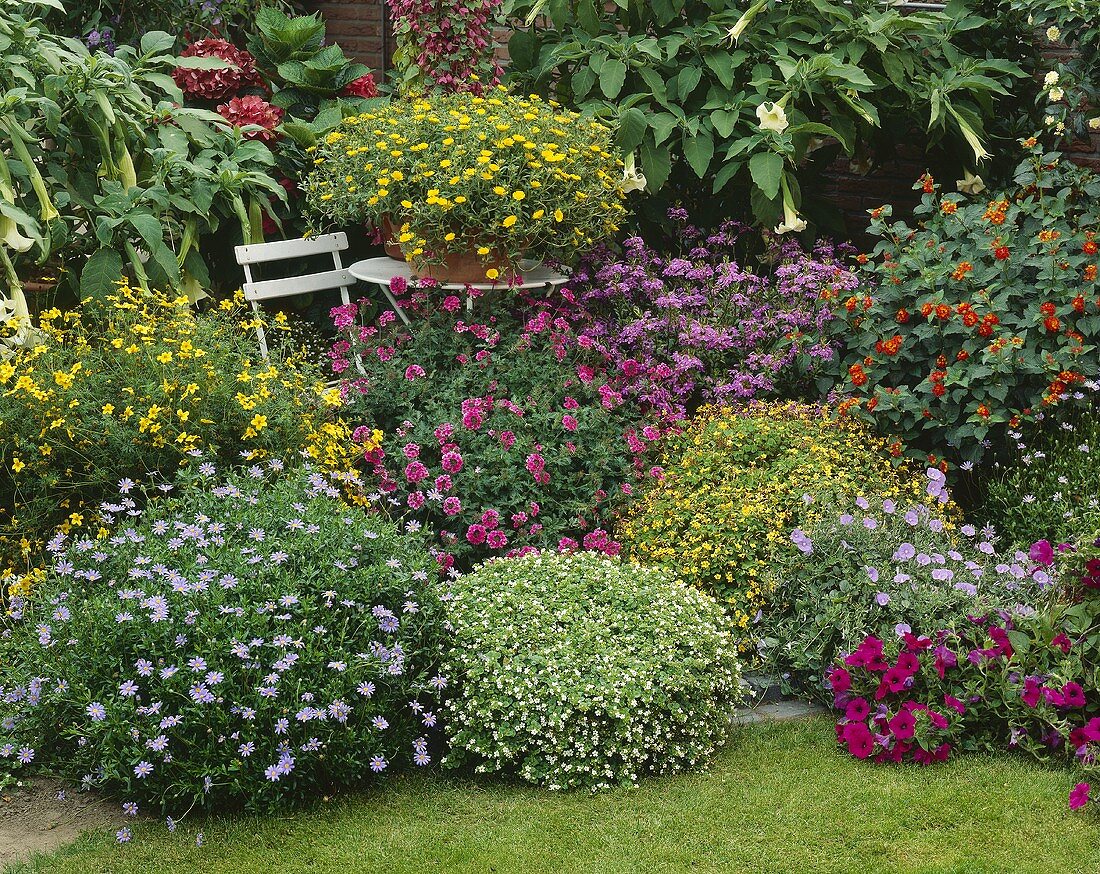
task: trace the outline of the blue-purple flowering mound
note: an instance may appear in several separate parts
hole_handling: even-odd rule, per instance
[[[182,476],[178,497],[151,502],[145,512],[129,493],[103,506],[114,533],[99,540],[54,538],[48,578],[31,596],[14,604],[0,643],[0,766],[45,770],[175,814],[194,806],[239,805],[260,809],[390,773],[405,763],[429,763],[436,694],[447,682],[437,673],[440,614],[435,568],[424,547],[397,532],[390,523],[346,505],[334,475],[305,471],[283,472],[280,462],[221,478],[209,462]]]
[[[675,581],[663,569],[645,568],[590,551],[567,554],[537,554],[491,561],[453,582],[446,605],[453,632],[444,659],[444,672],[460,680],[446,706],[448,741],[447,766],[471,766],[480,773],[507,773],[549,789],[599,789],[636,782],[645,774],[668,774],[705,765],[730,728],[733,705],[743,698],[733,624],[714,598]]]
[[[963,523],[948,490],[944,474],[934,468],[927,469],[925,495],[894,498],[856,498],[853,502],[829,505],[808,516],[804,526],[790,531],[788,547],[768,569],[775,594],[754,627],[762,660],[786,690],[833,701],[823,677],[838,654],[851,651],[869,634],[885,640],[899,638],[913,629],[949,629],[969,626],[969,617],[994,609],[1010,609],[1024,615],[1032,612],[1050,578],[1040,570],[1032,574],[1028,554],[999,547],[995,529]]]

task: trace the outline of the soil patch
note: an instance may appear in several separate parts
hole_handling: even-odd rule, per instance
[[[118,828],[126,818],[118,804],[108,802],[89,792],[82,792],[59,781],[45,779],[23,780],[23,785],[0,793],[0,868],[28,859],[35,853],[47,853],[76,840],[83,831],[108,827]]]

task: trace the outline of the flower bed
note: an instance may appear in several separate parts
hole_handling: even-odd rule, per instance
[[[349,509],[340,501],[341,479],[319,472],[287,471],[274,459],[243,474],[222,475],[211,461],[198,461],[181,477],[179,497],[141,508],[142,495],[128,487],[101,507],[103,518],[125,520],[109,540],[57,535],[47,546],[53,563],[32,597],[15,599],[0,640],[0,757],[17,766],[29,764],[177,816],[194,806],[239,805],[260,809],[392,772],[401,763],[427,764],[430,729],[435,725],[434,698],[446,680],[437,674],[440,605],[427,552],[383,521]]]

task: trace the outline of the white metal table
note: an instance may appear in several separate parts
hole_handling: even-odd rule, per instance
[[[390,284],[394,278],[406,279],[410,288],[423,287],[413,275],[410,266],[407,262],[383,256],[354,262],[347,269],[352,276],[360,280],[379,287],[396,313],[406,325],[410,325],[410,321],[392,294]],[[433,288],[455,291],[507,289],[550,289],[564,285],[569,277],[543,266],[531,270],[521,272],[520,277],[523,281],[513,285],[504,282],[488,283],[446,283],[432,284]],[[467,310],[472,311],[473,296],[467,293]]]

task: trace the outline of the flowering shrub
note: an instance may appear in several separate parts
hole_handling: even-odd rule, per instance
[[[837,726],[837,738],[853,755],[881,762],[914,761],[923,764],[946,759],[953,750],[1019,750],[1043,760],[1062,760],[1087,769],[1094,768],[1100,744],[1100,659],[1100,600],[1100,539],[1084,541],[1080,552],[1063,544],[1061,586],[1051,583],[1057,551],[1045,540],[1032,545],[1027,573],[1052,594],[1041,610],[989,611],[974,615],[955,629],[923,634],[905,632],[887,642],[871,635],[838,661],[828,676],[836,707],[845,713]],[[1070,796],[1070,807],[1080,807],[1089,800],[1090,785],[1081,783]]]
[[[530,549],[598,549],[615,554],[619,546],[608,536],[608,524],[646,470],[643,460],[660,430],[651,426],[636,429],[633,411],[589,363],[578,363],[575,338],[564,321],[540,311],[527,321],[504,310],[483,322],[470,319],[457,296],[431,291],[432,304],[422,291],[410,307],[417,319],[408,329],[388,311],[374,325],[359,329],[355,350],[344,340],[333,349],[335,370],[355,375],[349,368],[351,355],[360,352],[366,376],[345,382],[346,415],[360,424],[354,434],[363,441],[374,485],[389,498],[393,513],[406,514],[412,526],[429,528],[438,538],[441,562],[467,568],[478,559]],[[337,327],[345,330],[355,323],[355,304],[333,310]],[[378,449],[376,427],[386,433],[386,443]]]
[[[1094,343],[1100,335],[1100,299],[1097,288],[1100,179],[1055,154],[1046,154],[1031,140],[1025,142],[1027,156],[1016,171],[1016,187],[988,199],[943,193],[928,175],[917,184],[924,189],[917,228],[887,221],[889,206],[872,211],[871,231],[883,237],[865,268],[879,280],[878,291],[848,297],[831,326],[848,350],[839,360],[838,379],[860,399],[859,412],[917,449],[954,462],[977,463],[992,439],[1046,408],[1065,402],[1085,379],[1096,375],[1100,366]]]
[[[684,418],[700,401],[715,402],[758,397],[790,389],[835,353],[821,335],[832,314],[822,298],[841,297],[857,288],[855,275],[837,264],[833,247],[823,244],[810,256],[793,241],[774,251],[778,263],[769,275],[759,275],[740,265],[734,248],[748,228],[729,222],[709,235],[688,224],[685,211],[676,209],[668,213],[678,233],[679,255],[664,257],[638,237],[627,238],[622,258],[610,259],[604,251],[585,258],[562,295],[571,303],[565,310],[577,324],[581,343],[609,358],[616,389],[625,396],[672,418]]]
[[[439,601],[429,581],[432,568],[428,555],[376,516],[361,515],[342,504],[338,479],[315,471],[280,474],[282,463],[276,461],[224,478],[206,461],[183,477],[180,497],[141,508],[127,489],[103,505],[101,513],[118,521],[109,539],[55,537],[48,546],[53,560],[47,580],[31,598],[17,599],[0,642],[0,763],[32,765],[166,811],[230,804],[262,808],[389,772],[402,761],[428,762],[427,729],[435,725],[432,697],[446,682],[438,673]]]
[[[396,43],[392,59],[400,86],[406,93],[417,93],[430,86],[447,91],[467,91],[478,95],[499,83],[503,72],[494,50],[493,27],[499,23],[502,0],[464,0],[445,2],[438,0],[388,0]]]
[[[1015,442],[1015,450],[1005,464],[995,463],[995,472],[990,478],[982,511],[1016,544],[1026,544],[1042,539],[1058,542],[1073,541],[1083,533],[1100,527],[1100,464],[1095,460],[1100,453],[1100,415],[1095,409],[1070,416],[1059,421],[1037,416],[1036,422],[1026,430],[1010,431],[1007,436]]]
[[[150,470],[170,471],[188,451],[200,448],[227,459],[307,452],[321,466],[345,468],[352,452],[350,431],[337,414],[340,401],[336,391],[322,395],[319,373],[293,358],[257,361],[255,337],[238,326],[244,311],[228,300],[220,314],[198,315],[189,308],[186,298],[170,299],[124,286],[107,301],[90,300],[79,311],[47,313],[41,322],[48,339],[0,364],[0,575],[8,565],[26,568],[36,542],[58,524],[65,530],[93,522],[95,504],[122,479],[142,480]]]
[[[768,598],[771,563],[784,551],[794,548],[787,535],[828,506],[831,499],[849,501],[871,489],[879,496],[899,499],[917,486],[894,468],[883,444],[856,421],[838,417],[829,409],[790,404],[757,404],[742,410],[725,407],[705,407],[687,429],[664,440],[660,466],[664,476],[650,485],[617,531],[628,555],[643,563],[666,565],[679,581],[701,587],[723,601],[741,629],[747,629],[752,617]]]
[[[413,260],[436,263],[447,254],[473,251],[488,263],[495,249],[511,258],[524,251],[535,257],[575,258],[576,253],[615,233],[624,215],[621,166],[609,127],[536,98],[515,97],[502,90],[485,99],[464,94],[396,101],[348,119],[317,148],[314,171],[305,182],[307,213],[343,225],[367,221],[380,226],[388,216],[399,231],[397,242]],[[499,271],[489,267],[488,278],[496,279]]]
[[[378,96],[377,84],[372,73],[368,73],[357,78],[345,85],[341,91],[341,96],[348,96],[366,98],[373,98]]]
[[[243,134],[246,139],[258,139],[264,142],[273,142],[280,136],[275,130],[282,120],[283,110],[256,96],[249,95],[242,97],[235,97],[217,107],[217,112],[231,124],[237,127],[249,125],[257,126],[262,129],[248,129]]]
[[[463,680],[444,707],[450,748],[443,764],[455,767],[471,764],[481,773],[505,772],[550,789],[586,788],[595,790],[622,783],[635,783],[645,773],[665,774],[704,764],[730,727],[729,707],[742,698],[736,649],[728,620],[709,596],[676,583],[663,571],[641,568],[589,552],[563,556],[539,555],[490,562],[454,583],[446,614],[454,628],[444,658],[444,674]]]
[[[966,623],[966,617],[994,608],[1029,603],[1034,589],[1028,577],[1029,560],[1025,553],[1003,556],[995,546],[995,531],[956,522],[957,513],[949,502],[944,475],[937,469],[928,470],[927,498],[918,502],[858,498],[837,513],[816,517],[789,535],[797,549],[781,556],[771,569],[777,583],[773,603],[755,629],[764,660],[786,689],[822,696],[824,674],[838,653],[851,651],[868,635],[886,639],[905,629],[952,628]]]
[[[242,87],[258,84],[262,81],[255,67],[255,60],[249,52],[239,49],[224,39],[206,38],[190,44],[180,52],[180,58],[218,58],[231,66],[212,69],[179,65],[172,73],[172,78],[187,97],[213,101],[233,97]]]

